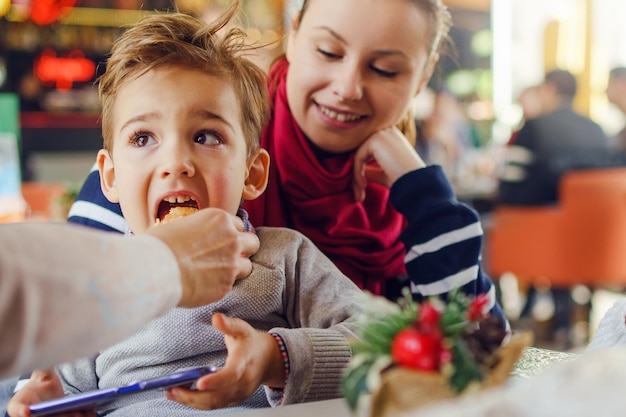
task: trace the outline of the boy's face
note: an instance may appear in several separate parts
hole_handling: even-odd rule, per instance
[[[174,205],[192,205],[198,208],[217,207],[235,214],[242,198],[254,199],[263,191],[266,183],[269,160],[264,150],[247,159],[247,144],[242,130],[241,105],[230,83],[219,77],[180,67],[156,68],[124,85],[118,93],[112,115],[113,146],[111,153],[101,150],[98,156],[98,164],[101,176],[101,186],[106,197],[111,201],[120,203],[123,213],[131,228],[136,233],[144,231],[165,215]]]

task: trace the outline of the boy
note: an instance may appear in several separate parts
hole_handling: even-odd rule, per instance
[[[102,102],[104,149],[97,155],[102,189],[109,201],[119,202],[133,232],[142,232],[162,220],[175,207],[205,208],[218,207],[236,214],[242,199],[254,199],[264,191],[268,179],[269,155],[259,147],[259,138],[269,110],[263,73],[252,62],[239,55],[243,51],[241,30],[224,28],[236,11],[236,5],[209,27],[197,19],[179,13],[147,17],[125,32],[116,42],[98,86]],[[260,228],[257,232],[262,246],[254,257],[252,275],[237,282],[230,293],[220,301],[195,309],[177,309],[147,325],[133,336],[91,358],[56,368],[66,394],[126,384],[198,366],[215,365],[224,368],[198,381],[196,391],[176,387],[167,393],[168,400],[156,390],[130,403],[121,400],[111,405],[114,415],[174,415],[193,415],[198,412],[182,404],[205,410],[229,406],[258,407],[338,397],[342,370],[352,357],[347,339],[354,336],[349,314],[356,310],[360,290],[299,232],[280,228]],[[13,398],[8,411],[17,415],[30,403],[61,395],[60,383],[55,373],[40,372]]]

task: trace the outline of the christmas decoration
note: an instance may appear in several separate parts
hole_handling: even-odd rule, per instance
[[[532,342],[532,336],[527,333],[508,337],[503,321],[499,318],[488,314],[487,297],[484,293],[474,297],[468,297],[457,291],[450,294],[445,302],[435,297],[419,303],[413,301],[409,292],[405,291],[398,303],[393,303],[380,297],[368,296],[363,314],[359,319],[359,340],[353,343],[353,359],[344,376],[342,383],[343,394],[352,410],[363,409],[362,401],[369,401],[370,415],[378,417],[389,415],[389,409],[406,410],[435,400],[454,397],[463,393],[499,384],[506,380],[522,350]]]

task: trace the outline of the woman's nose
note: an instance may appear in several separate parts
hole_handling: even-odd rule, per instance
[[[342,101],[352,101],[361,99],[363,95],[363,83],[362,76],[358,68],[354,65],[347,63],[345,63],[341,69],[336,74],[333,86],[334,94],[341,98]]]
[[[195,167],[192,156],[192,150],[185,146],[173,146],[166,149],[165,148],[163,153],[164,163],[162,164],[161,175],[164,178],[170,176],[186,176],[191,177],[195,175]]]

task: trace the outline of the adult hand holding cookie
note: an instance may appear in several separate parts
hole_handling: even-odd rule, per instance
[[[238,217],[218,208],[209,208],[201,210],[194,209],[193,214],[188,210],[181,210],[175,208],[161,221],[159,227],[153,227],[145,232],[158,238],[170,247],[178,262],[183,292],[179,306],[188,307],[206,304],[219,300],[229,292],[236,279],[248,276],[252,270],[252,264],[249,258],[258,250],[259,242],[256,234],[244,231],[243,221]],[[178,221],[172,222],[173,217]]]

